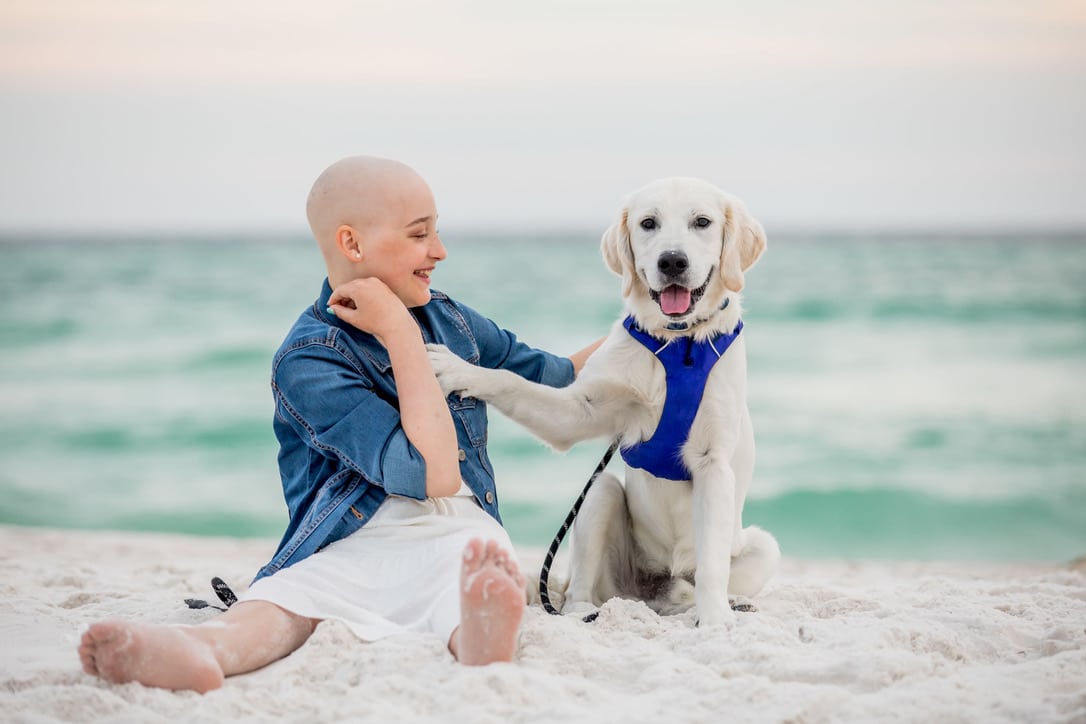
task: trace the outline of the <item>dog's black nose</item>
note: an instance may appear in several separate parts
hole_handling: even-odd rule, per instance
[[[687,255],[680,251],[666,251],[660,255],[657,262],[658,270],[666,277],[673,278],[681,275],[687,270],[689,263]]]

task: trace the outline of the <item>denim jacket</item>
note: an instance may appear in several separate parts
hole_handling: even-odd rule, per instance
[[[375,338],[325,312],[332,290],[326,279],[319,300],[298,318],[273,360],[272,385],[275,401],[274,429],[280,444],[278,462],[289,515],[288,527],[272,560],[257,573],[257,580],[289,566],[364,526],[389,494],[425,499],[426,461],[408,439],[401,425],[396,388],[387,351]],[[557,387],[568,385],[575,377],[571,360],[528,347],[484,316],[434,290],[429,304],[410,310],[420,327],[425,342],[443,344],[460,357],[480,366],[507,369],[529,380]],[[500,522],[493,469],[487,454],[487,415],[484,401],[453,396],[448,401],[457,433],[461,476],[482,507]]]

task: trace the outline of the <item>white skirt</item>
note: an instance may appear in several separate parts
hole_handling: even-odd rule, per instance
[[[293,613],[310,618],[342,620],[361,640],[372,641],[402,631],[435,632],[446,644],[460,622],[460,575],[463,550],[470,539],[495,540],[513,557],[514,549],[505,529],[480,506],[464,486],[458,495],[445,498],[430,498],[423,501],[391,495],[380,506],[370,522],[351,535],[290,566],[253,583],[238,601],[265,600]]]

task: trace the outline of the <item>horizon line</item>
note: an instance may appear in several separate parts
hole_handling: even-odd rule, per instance
[[[1086,222],[1074,224],[1023,223],[1019,224],[969,224],[936,226],[855,224],[763,225],[768,236],[790,238],[836,236],[843,237],[872,236],[880,238],[910,236],[936,238],[953,236],[966,237],[1012,238],[1033,235],[1052,237],[1086,237]],[[0,243],[27,241],[62,242],[66,240],[98,241],[165,240],[185,239],[194,242],[224,241],[227,237],[239,240],[312,238],[310,231],[301,226],[290,229],[260,229],[225,226],[219,228],[203,227],[170,230],[161,228],[119,227],[78,230],[64,227],[0,228]],[[439,230],[443,236],[514,236],[518,237],[599,236],[605,228],[592,228],[585,224],[540,226],[477,224],[466,224]]]

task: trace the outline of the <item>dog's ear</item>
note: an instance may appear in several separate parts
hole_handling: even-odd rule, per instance
[[[604,261],[612,271],[623,278],[623,287],[622,296],[626,297],[630,294],[635,277],[634,261],[628,225],[628,208],[624,205],[613,223],[604,233],[601,238],[601,250]]]
[[[767,242],[765,233],[760,223],[750,216],[742,202],[731,198],[723,198],[722,204],[725,220],[720,265],[720,272],[726,287],[733,292],[740,292],[744,285],[744,274],[758,259],[766,249]]]

